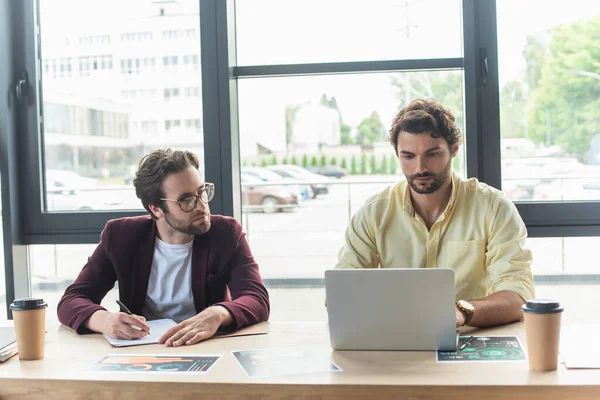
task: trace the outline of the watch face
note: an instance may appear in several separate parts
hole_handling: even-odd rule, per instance
[[[474,309],[473,305],[463,300],[459,300],[459,302],[460,306],[464,308],[466,310],[470,311],[474,311]]]

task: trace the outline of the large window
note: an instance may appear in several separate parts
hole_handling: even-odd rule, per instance
[[[369,2],[363,1],[327,0],[293,0],[289,1],[269,0],[242,1],[236,1],[237,60],[240,65],[286,64],[326,62],[440,58],[462,57],[462,47],[461,2],[457,0],[394,0]]]
[[[498,44],[501,130],[502,134],[502,189],[515,201],[557,201],[600,200],[600,85],[598,66],[600,54],[595,38],[600,34],[600,3],[580,0],[565,2],[498,0]]]
[[[265,278],[275,280],[300,278],[321,281],[325,270],[335,266],[337,252],[343,243],[344,233],[351,216],[369,197],[404,178],[394,151],[387,138],[392,119],[405,101],[418,95],[437,98],[455,113],[459,127],[464,131],[463,116],[463,71],[369,73],[345,75],[329,75],[239,80],[238,86],[243,218],[246,231]],[[462,145],[460,155],[455,159],[454,170],[465,177],[464,149]]]
[[[200,74],[195,69],[176,69],[178,57],[199,68],[200,39],[198,34],[199,6],[198,1],[160,2],[141,0],[123,2],[114,0],[85,2],[74,0],[40,0],[41,47],[37,50],[43,60],[69,60],[68,68],[56,63],[44,62],[41,91],[43,119],[43,158],[45,162],[45,193],[43,207],[46,212],[59,212],[142,209],[131,188],[133,174],[141,157],[152,149],[169,147],[194,151],[203,161],[204,155],[202,137],[196,133],[201,125],[202,107],[200,94],[180,100],[180,87],[201,85]],[[185,32],[185,40],[174,41],[165,32]],[[156,60],[167,60],[163,68],[156,68]],[[64,18],[67,12],[72,18]],[[79,65],[70,65],[71,60]],[[187,121],[185,126],[178,121]]]

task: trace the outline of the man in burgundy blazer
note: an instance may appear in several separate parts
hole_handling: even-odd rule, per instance
[[[169,241],[171,233],[185,238],[191,246],[191,291],[193,302],[189,301],[193,317],[183,321],[163,335],[159,343],[176,346],[193,343],[209,338],[219,329],[234,330],[268,319],[270,307],[268,293],[264,285],[240,224],[233,218],[210,214],[207,204],[210,200],[203,191],[207,184],[197,182],[197,159],[192,167],[185,165],[191,153],[172,152],[153,155],[159,159],[178,157],[174,172],[163,172],[161,195],[174,198],[165,200],[175,203],[161,207],[144,201],[145,193],[141,193],[142,202],[151,215],[109,220],[101,234],[101,241],[74,283],[67,288],[58,306],[58,317],[61,322],[81,334],[95,331],[130,340],[144,336],[149,329],[143,316],[152,268],[156,268],[156,242]],[[111,288],[118,282],[120,299],[134,315],[122,313],[109,313],[99,304]],[[142,159],[139,172],[153,162]],[[161,174],[154,169],[148,170],[146,176]],[[200,187],[196,193],[186,193],[185,185],[194,190]],[[134,182],[139,198],[140,194],[139,182]],[[160,289],[162,281],[151,283]],[[174,293],[178,293],[178,287],[174,287]],[[135,325],[143,330],[132,329]],[[184,169],[181,171],[182,156]]]

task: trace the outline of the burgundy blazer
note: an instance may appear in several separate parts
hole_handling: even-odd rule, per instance
[[[106,295],[118,280],[119,298],[134,314],[141,315],[146,297],[157,232],[156,223],[148,216],[109,220],[101,234],[101,241],[75,281],[66,290],[58,305],[57,310],[59,321],[81,334],[91,332],[81,324],[97,310],[106,310],[99,304]],[[192,266],[191,277],[193,298],[197,314],[211,305],[220,305],[229,310],[235,321],[225,329],[235,330],[245,326],[267,320],[270,312],[269,297],[241,226],[234,218],[211,214],[211,228],[207,233],[195,236],[192,253]]]

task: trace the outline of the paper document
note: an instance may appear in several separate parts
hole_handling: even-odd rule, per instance
[[[160,319],[158,320],[148,321],[147,323],[150,328],[150,333],[146,336],[142,338],[138,339],[131,340],[123,339],[116,339],[104,334],[105,338],[109,341],[109,343],[115,347],[122,347],[142,345],[152,344],[156,344],[160,338],[168,329],[177,324],[176,322],[170,319]]]

